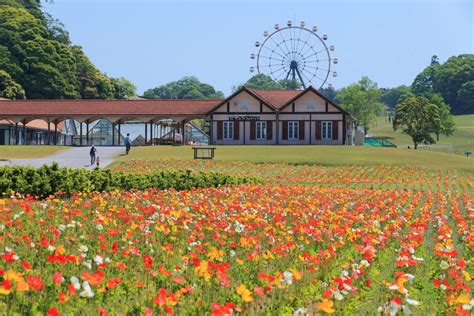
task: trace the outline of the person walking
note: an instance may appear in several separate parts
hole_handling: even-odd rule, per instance
[[[131,146],[130,135],[128,132],[127,135],[125,139],[126,153],[128,156]]]
[[[97,151],[94,145],[93,144],[90,150],[91,166],[95,163],[96,159],[96,153]]]

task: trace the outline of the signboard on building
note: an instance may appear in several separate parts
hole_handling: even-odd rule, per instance
[[[260,116],[258,115],[234,115],[228,117],[229,121],[258,121],[260,120]]]

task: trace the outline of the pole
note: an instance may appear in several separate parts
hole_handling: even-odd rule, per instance
[[[83,144],[83,122],[80,122],[80,146],[84,145]]]
[[[26,121],[26,120],[24,120],[23,123],[23,145],[26,145],[27,143],[26,144],[27,138]]]
[[[58,145],[58,139],[57,130],[57,126],[58,124],[56,120],[54,123],[55,127],[54,138],[54,145]]]
[[[48,117],[48,131],[47,136],[48,134],[47,138],[48,137],[47,141],[47,145],[50,145],[51,143],[51,131],[50,120]]]
[[[150,121],[150,135],[151,145],[153,145],[153,123],[154,122]]]
[[[120,140],[121,132],[121,123],[119,120],[118,127],[118,144],[120,147],[120,143],[121,139]]]
[[[148,124],[149,123],[145,122],[145,147],[147,144],[148,139],[148,135],[147,132],[148,134],[148,130],[147,126],[148,128]]]
[[[18,122],[16,122],[15,129],[15,144],[18,145],[19,143],[19,133],[18,126]]]
[[[114,147],[115,143],[115,123],[112,123],[112,144]]]
[[[182,141],[183,145],[186,144],[185,139],[185,122],[183,119],[182,124]]]
[[[87,121],[86,124],[86,146],[89,146],[89,121]]]

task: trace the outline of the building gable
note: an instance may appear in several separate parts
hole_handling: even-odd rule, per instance
[[[223,101],[216,107],[209,112],[209,114],[214,113],[257,113],[264,112],[268,113],[276,111],[269,105],[250,90],[244,87],[242,87],[236,92],[227,98]]]

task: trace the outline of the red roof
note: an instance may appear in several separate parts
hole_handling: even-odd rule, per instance
[[[39,129],[46,130],[48,129],[48,125],[46,121],[38,119],[35,119],[25,125],[28,127],[34,129]],[[15,123],[9,120],[0,120],[0,125],[15,125]],[[64,123],[59,121],[58,126],[58,130],[62,130]],[[19,128],[23,128],[23,125],[20,121],[19,126]],[[52,123],[51,125],[51,129],[54,129],[54,125]]]
[[[279,109],[288,103],[292,99],[298,95],[304,92],[304,90],[258,90],[248,89],[250,90],[271,105],[277,109]]]
[[[203,100],[182,99],[164,100],[63,100],[48,100],[13,100],[0,102],[0,116],[5,115],[12,116],[16,115],[21,116],[40,116],[97,115],[118,115],[123,116],[146,115],[204,115],[222,101],[217,99]]]

